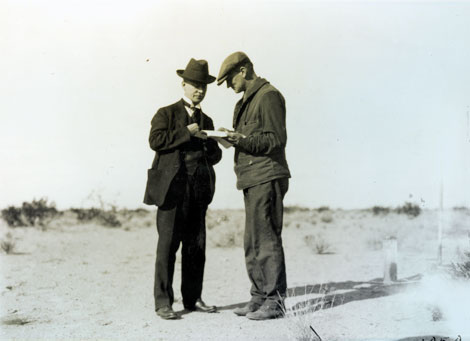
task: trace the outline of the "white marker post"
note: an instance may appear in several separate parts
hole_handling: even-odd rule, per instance
[[[443,184],[441,179],[440,194],[440,204],[439,208],[438,227],[438,256],[437,254],[438,260],[438,265],[442,265],[442,248],[443,250],[442,241],[443,220]]]
[[[384,275],[383,284],[390,284],[397,281],[397,239],[394,237],[389,237],[384,240],[383,244],[384,256]]]

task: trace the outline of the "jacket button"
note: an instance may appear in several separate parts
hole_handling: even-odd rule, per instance
[[[253,161],[251,159],[248,164],[251,165],[253,164]]]

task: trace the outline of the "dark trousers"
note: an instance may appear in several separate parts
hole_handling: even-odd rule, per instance
[[[155,272],[154,295],[156,309],[167,305],[171,306],[174,301],[174,294],[172,286],[176,255],[180,242],[182,245],[182,273],[181,290],[184,307],[189,308],[193,307],[197,299],[201,297],[205,258],[205,217],[207,209],[207,204],[201,204],[194,192],[194,178],[181,171],[175,178],[171,186],[164,205],[159,207],[157,213],[157,221],[158,239]]]
[[[287,289],[285,262],[281,236],[283,220],[283,198],[288,189],[288,178],[274,180],[263,184],[244,189],[244,195],[246,219],[244,241],[246,267],[252,286],[250,291],[253,302],[270,305],[276,307],[280,297],[284,297]]]

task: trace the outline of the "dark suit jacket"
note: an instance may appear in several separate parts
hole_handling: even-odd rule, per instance
[[[150,148],[156,152],[152,167],[148,171],[148,177],[144,200],[144,204],[162,206],[163,205],[173,179],[178,172],[181,166],[183,158],[181,154],[182,145],[190,141],[191,136],[187,128],[188,122],[188,114],[185,108],[182,100],[171,105],[159,109],[151,121],[151,127],[149,139]],[[209,139],[204,140],[204,154],[201,167],[207,167],[209,173],[208,179],[201,179],[209,183],[200,183],[201,188],[205,188],[207,192],[207,198],[204,200],[209,204],[212,200],[215,190],[215,173],[212,166],[220,161],[222,153],[215,140]],[[200,122],[198,122],[200,129],[207,130],[213,130],[214,126],[211,118],[202,112]]]

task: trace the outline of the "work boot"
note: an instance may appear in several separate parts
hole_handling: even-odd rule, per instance
[[[178,316],[173,310],[170,306],[165,306],[156,310],[157,315],[161,317],[163,319],[169,320],[172,319],[178,319]]]
[[[278,318],[283,316],[284,315],[282,310],[279,306],[263,305],[257,310],[252,312],[247,313],[246,316],[248,319],[255,320],[265,320]]]
[[[261,306],[261,304],[255,302],[251,302],[250,300],[250,302],[245,305],[245,306],[234,309],[234,313],[239,316],[245,316],[249,313],[254,312],[260,308]]]

